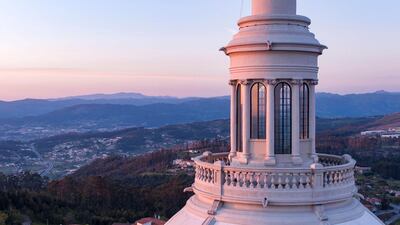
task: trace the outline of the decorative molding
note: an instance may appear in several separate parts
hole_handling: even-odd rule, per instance
[[[267,51],[271,51],[272,49],[272,42],[268,40],[267,43]]]
[[[323,205],[317,205],[315,206],[314,207],[314,212],[317,216],[321,222],[327,222],[328,220],[328,216],[326,214],[325,209]]]
[[[213,216],[208,216],[204,222],[203,221],[202,225],[211,225],[215,223],[215,217]]]
[[[230,86],[236,86],[238,82],[237,80],[230,80],[229,83]]]
[[[217,211],[222,205],[223,204],[222,202],[218,200],[214,200],[212,205],[210,209],[207,211],[208,215],[214,215],[212,216],[216,215]]]
[[[227,55],[227,51],[226,47],[222,47],[218,50],[224,52],[225,54],[226,55]]]
[[[289,83],[293,85],[301,85],[302,84],[302,80],[298,79],[293,79],[289,80]]]
[[[263,208],[267,208],[269,202],[267,197],[265,197],[262,202]]]
[[[312,85],[318,85],[319,81],[320,80],[311,80],[310,83]]]
[[[269,85],[275,85],[279,82],[275,79],[269,79],[265,81],[267,82],[266,83]]]
[[[260,73],[267,72],[284,72],[303,73],[313,73],[315,74],[319,72],[319,68],[311,65],[295,65],[297,66],[289,65],[285,65],[281,64],[283,65],[275,65],[255,66],[234,66],[230,68],[230,72],[233,73],[239,73],[258,72],[262,72]]]
[[[193,193],[194,192],[193,187],[193,185],[189,187],[186,187],[183,191],[184,193],[188,192],[192,192]]]
[[[251,84],[251,81],[249,80],[241,80],[238,82],[242,85],[247,85]]]

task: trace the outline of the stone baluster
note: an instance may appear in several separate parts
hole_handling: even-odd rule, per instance
[[[271,182],[270,180],[271,183],[270,188],[272,189],[276,189],[275,182],[275,174],[273,173],[271,173]]]
[[[249,172],[249,186],[250,188],[254,188],[255,187],[254,182],[254,172]]]
[[[257,182],[256,188],[260,188],[258,189],[262,188],[261,179],[262,173],[257,173],[256,176],[256,184]]]

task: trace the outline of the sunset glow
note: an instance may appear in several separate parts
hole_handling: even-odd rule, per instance
[[[218,49],[223,46],[236,30],[236,25],[233,21],[237,21],[241,14],[248,14],[250,1],[246,0],[241,11],[241,0],[202,1],[122,0],[118,1],[94,0],[85,1],[71,0],[56,1],[44,0],[33,1],[25,0],[12,1],[0,0],[0,25],[1,29],[0,56],[0,100],[13,100],[25,98],[48,98],[95,93],[140,92],[149,95],[194,96],[208,96],[229,95],[229,90],[226,81],[228,77],[228,60]],[[298,14],[306,15],[312,19],[311,31],[318,34],[320,41],[330,47],[321,58],[320,84],[317,91],[345,93],[376,91],[382,89],[389,91],[399,91],[400,78],[399,71],[400,46],[396,44],[400,37],[400,30],[396,28],[400,21],[400,15],[396,12],[400,5],[397,0],[387,0],[384,5],[378,5],[373,0],[343,0],[327,1],[299,0]],[[358,15],[354,14],[354,8],[358,8]]]

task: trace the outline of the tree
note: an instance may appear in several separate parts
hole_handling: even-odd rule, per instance
[[[4,212],[0,211],[0,225],[6,225],[6,221],[8,217],[8,215]]]

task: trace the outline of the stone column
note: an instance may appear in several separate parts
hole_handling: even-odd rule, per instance
[[[318,83],[318,81],[311,81],[309,87],[310,92],[309,95],[309,138],[311,142],[311,152],[312,156],[316,156],[316,110],[315,91],[315,87]]]
[[[302,160],[300,154],[300,126],[299,128],[300,122],[300,90],[299,85],[300,87],[300,83],[298,80],[294,80],[291,82],[292,86],[292,126],[291,124],[292,130],[292,160],[294,164],[301,164]]]
[[[250,96],[250,83],[247,79],[241,82],[241,83],[243,99],[242,120],[242,132],[243,152],[241,162],[245,164],[248,164],[250,156],[250,104],[251,101]]]
[[[234,157],[236,156],[237,152],[237,139],[236,141],[237,135],[237,95],[236,91],[237,87],[237,82],[235,81],[230,81],[229,84],[231,87],[231,95],[230,114],[230,140],[231,148],[229,156],[230,160]]]
[[[265,165],[275,165],[276,163],[274,148],[274,114],[275,116],[274,107],[274,101],[275,99],[274,94],[276,81],[270,79],[267,83],[267,92],[266,113],[266,142],[267,140],[266,150],[265,161]]]

